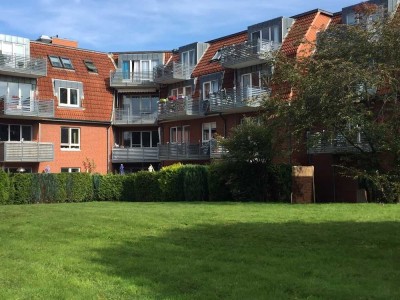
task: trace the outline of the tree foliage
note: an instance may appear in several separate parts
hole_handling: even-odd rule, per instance
[[[400,108],[399,104],[400,46],[400,20],[398,16],[385,16],[373,5],[356,7],[357,25],[334,25],[319,35],[315,44],[315,52],[312,56],[297,58],[280,55],[274,56],[275,72],[272,83],[275,87],[272,97],[266,104],[267,118],[271,125],[281,129],[272,131],[278,135],[289,133],[297,138],[299,148],[304,146],[305,141],[308,148],[328,142],[333,145],[340,141],[349,146],[342,152],[338,151],[340,157],[339,164],[345,174],[359,179],[368,178],[368,182],[383,189],[390,189],[393,193],[399,189],[376,183],[382,182],[382,176],[388,178],[397,178],[400,173]],[[310,134],[305,138],[307,132],[316,134]],[[385,195],[390,193],[386,190]]]

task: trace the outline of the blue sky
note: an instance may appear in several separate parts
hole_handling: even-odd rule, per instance
[[[106,52],[121,51],[168,50],[197,41],[203,42],[244,30],[251,25],[281,16],[290,17],[317,8],[332,12],[340,11],[344,7],[358,3],[361,0],[244,0],[240,1],[232,0],[202,0],[198,1],[190,0],[10,0],[1,2],[0,27],[0,33],[25,37],[35,41],[40,35],[58,36],[78,41],[79,47]]]

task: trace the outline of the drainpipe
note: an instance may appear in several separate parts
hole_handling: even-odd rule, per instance
[[[224,124],[224,128],[223,133],[225,139],[227,134],[226,129],[226,117],[225,119],[220,111],[219,115],[222,120],[223,120]]]

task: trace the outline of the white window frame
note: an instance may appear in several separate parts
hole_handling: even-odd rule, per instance
[[[208,99],[210,99],[210,95],[214,93],[218,92],[218,81],[216,80],[212,80],[203,83],[203,100]],[[206,86],[208,85],[209,86],[208,90],[208,94]]]
[[[79,89],[75,88],[60,87],[59,90],[59,106],[72,107],[80,107],[80,100]],[[71,104],[71,90],[76,90],[77,94],[77,104]],[[66,89],[67,91],[67,103],[62,103],[61,100],[61,89]]]
[[[81,139],[80,128],[72,127],[61,127],[61,132],[60,130],[61,135],[60,140],[60,146],[61,150],[80,151],[80,145]],[[67,143],[63,143],[62,140],[62,132],[64,128],[64,130],[67,129],[68,131],[68,141]],[[73,143],[72,140],[72,132],[73,130],[77,130],[78,134],[78,143]]]
[[[176,126],[172,127],[170,127],[170,143],[173,144],[174,144],[178,143],[178,127]],[[174,135],[173,133],[174,131]],[[176,138],[173,138],[174,137]]]
[[[81,171],[79,167],[62,167],[60,170],[61,173],[80,173]]]
[[[206,123],[202,123],[202,143],[206,143],[210,141],[213,137],[213,134],[215,134],[217,129],[216,122],[210,122]],[[206,138],[205,133],[206,131],[209,139]]]

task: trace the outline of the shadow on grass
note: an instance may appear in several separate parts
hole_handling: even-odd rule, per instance
[[[116,276],[153,292],[155,298],[220,299],[286,299],[290,298],[335,299],[400,299],[400,290],[398,281],[400,277],[400,242],[398,238],[400,230],[400,222],[366,223],[338,222],[313,224],[305,223],[241,223],[214,225],[207,225],[170,230],[159,236],[147,236],[134,241],[125,241],[110,248],[97,250],[99,258],[95,262],[102,265],[108,274]]]

